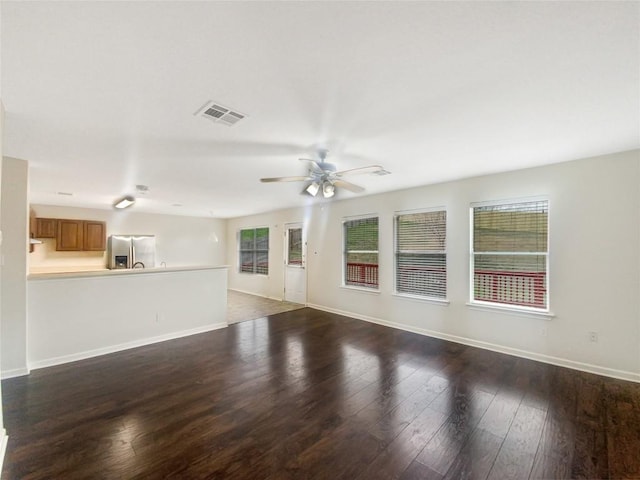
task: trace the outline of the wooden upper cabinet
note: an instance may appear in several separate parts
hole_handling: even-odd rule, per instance
[[[36,239],[37,238],[56,238],[57,234],[57,224],[58,220],[51,218],[35,218],[35,228],[33,232]]]
[[[50,228],[46,222],[39,222],[42,220],[52,220],[55,226],[53,238],[56,238],[56,251],[106,251],[106,223],[102,221],[76,220],[64,219],[46,219],[36,218],[36,225],[37,237],[44,238],[49,238],[44,230],[45,235],[41,235],[41,223],[43,229]]]
[[[88,251],[102,251],[106,250],[106,223],[99,221],[84,221],[84,243],[83,250]]]
[[[69,220],[59,219],[57,222],[56,249],[58,251],[79,251],[83,250],[84,244],[84,221],[80,220]]]

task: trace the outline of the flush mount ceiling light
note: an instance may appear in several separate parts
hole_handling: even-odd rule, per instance
[[[135,203],[135,198],[131,196],[126,196],[114,202],[114,207],[119,209],[123,209],[129,207]]]
[[[320,188],[320,184],[317,182],[313,182],[305,189],[307,193],[314,197],[316,196]]]

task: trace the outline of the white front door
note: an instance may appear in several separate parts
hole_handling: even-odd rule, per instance
[[[284,299],[287,301],[302,304],[306,304],[306,287],[307,283],[306,270],[306,236],[302,224],[285,224],[285,286]]]

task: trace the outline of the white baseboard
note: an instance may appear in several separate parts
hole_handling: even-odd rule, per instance
[[[2,379],[7,379],[21,376],[28,375],[30,371],[28,368],[24,367],[20,368],[8,370],[3,370],[0,375],[1,380]]]
[[[227,322],[208,325],[187,330],[180,331],[153,337],[146,338],[125,343],[101,348],[48,359],[31,362],[29,364],[30,370],[48,367],[90,358],[102,355],[108,354],[152,344],[215,330],[227,327]]]
[[[236,292],[251,295],[259,297],[273,300],[278,301],[283,301],[283,297],[273,297],[266,295],[248,291],[234,288],[229,288],[227,289]]]
[[[0,473],[2,470],[3,462],[5,456],[8,443],[8,437],[4,428],[3,427],[0,431]]]
[[[314,304],[308,304],[310,308],[337,314],[385,326],[423,335],[488,350],[537,361],[558,366],[614,378],[640,383],[640,374],[638,373],[604,367],[538,353],[513,348],[449,334],[405,325],[377,318]]]

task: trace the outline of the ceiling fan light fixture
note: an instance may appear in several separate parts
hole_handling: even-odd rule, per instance
[[[308,163],[308,173],[304,176],[270,177],[266,178],[260,178],[261,183],[286,182],[305,182],[302,190],[300,194],[315,197],[321,192],[323,198],[328,199],[332,198],[335,194],[336,188],[343,189],[356,194],[364,192],[365,188],[356,184],[346,181],[343,177],[359,174],[366,174],[387,175],[391,172],[386,171],[381,165],[371,165],[343,170],[338,170],[335,164],[326,162],[327,150],[320,150],[318,153],[318,160],[314,160],[305,158],[298,159]]]
[[[335,192],[335,186],[328,180],[324,182],[323,183],[322,189],[324,198],[332,198]]]
[[[307,193],[314,197],[316,196],[320,188],[320,184],[319,183],[314,181],[305,189]]]
[[[129,207],[135,203],[135,198],[131,196],[126,196],[114,202],[114,207],[118,209],[123,209]]]

